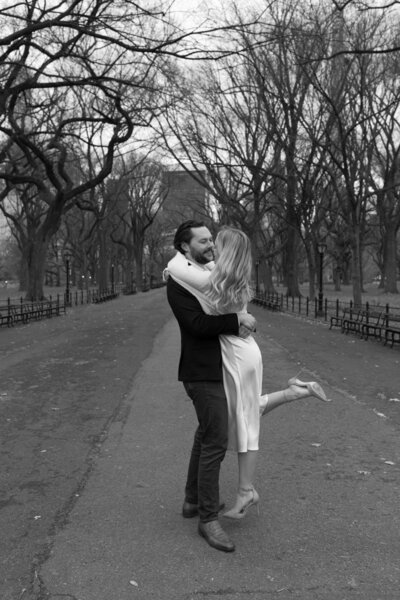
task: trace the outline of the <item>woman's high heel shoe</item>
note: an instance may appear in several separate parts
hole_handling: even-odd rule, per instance
[[[237,499],[236,504],[232,509],[224,513],[223,516],[224,517],[232,519],[239,520],[244,518],[248,509],[252,506],[256,506],[258,512],[259,510],[258,504],[260,499],[258,494],[253,487],[248,489],[240,488]]]
[[[318,383],[313,381],[309,382],[304,382],[294,377],[289,379],[288,383],[290,387],[295,386],[303,388],[306,388],[309,396],[313,396],[325,402],[330,402],[331,400],[327,398],[327,397],[322,387]]]

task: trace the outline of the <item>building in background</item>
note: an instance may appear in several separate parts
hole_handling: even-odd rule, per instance
[[[175,170],[164,172],[164,181],[166,193],[162,208],[160,212],[160,219],[162,226],[164,245],[167,252],[173,253],[173,238],[176,230],[180,223],[190,219],[207,222],[211,221],[211,217],[207,190],[190,175],[190,173],[184,170]]]

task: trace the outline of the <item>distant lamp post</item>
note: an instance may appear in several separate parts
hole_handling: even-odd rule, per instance
[[[70,304],[70,266],[71,254],[69,251],[65,251],[64,254],[64,258],[66,269],[66,284],[65,301],[67,306],[71,305]]]
[[[256,293],[258,296],[259,290],[259,269],[260,261],[256,259],[255,264],[256,284]]]
[[[111,269],[111,293],[114,294],[114,265],[112,262]]]
[[[318,303],[318,307],[317,316],[324,316],[323,301],[323,268],[324,254],[326,251],[327,245],[321,241],[317,246],[319,255],[319,284]]]

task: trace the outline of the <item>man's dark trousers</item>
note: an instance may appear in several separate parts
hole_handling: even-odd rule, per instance
[[[198,505],[200,521],[204,523],[218,519],[219,499],[219,477],[221,464],[226,454],[228,438],[228,413],[226,397],[222,381],[196,381],[194,382],[183,382],[188,396],[192,399],[197,416],[199,424],[195,434],[189,465],[185,493],[185,501]]]

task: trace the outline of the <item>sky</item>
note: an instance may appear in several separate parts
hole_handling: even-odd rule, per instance
[[[204,19],[209,18],[219,1],[220,0],[174,0],[173,4],[171,8],[171,13],[185,26],[191,26],[194,24],[199,24],[204,22]]]
[[[186,25],[202,23],[206,17],[211,21],[210,22],[218,20],[226,10],[227,6],[230,4],[230,0],[170,0],[172,5],[171,12],[174,12],[179,20]],[[240,8],[245,9],[254,8],[258,5],[260,5],[260,0],[235,0],[235,2]]]
[[[197,18],[202,14],[208,13],[217,17],[222,14],[222,12],[230,2],[230,0],[168,0],[173,6],[180,18],[185,21]],[[364,5],[375,8],[382,6],[393,5],[393,7],[400,9],[400,0],[364,0]],[[250,9],[265,5],[265,0],[235,0],[235,2],[241,9]],[[345,3],[348,0],[340,0]]]

